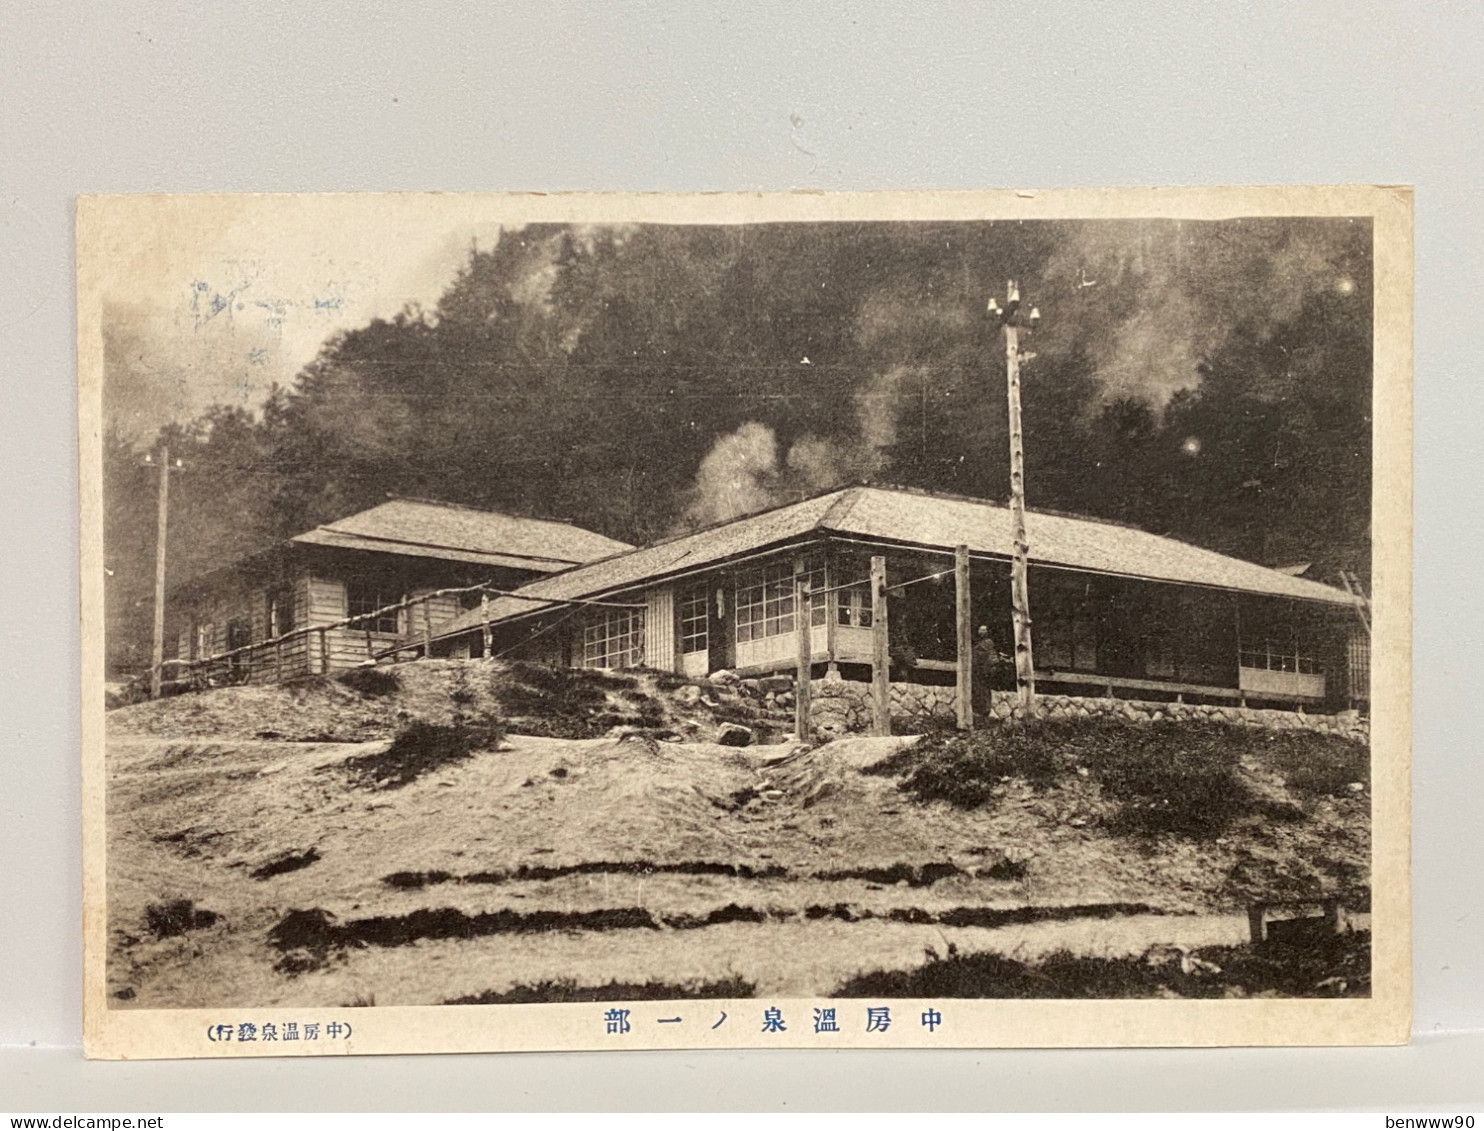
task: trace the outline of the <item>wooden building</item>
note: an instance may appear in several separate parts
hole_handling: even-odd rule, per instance
[[[299,535],[265,551],[177,586],[167,599],[167,641],[175,644],[175,655],[166,672],[178,679],[193,671],[213,679],[274,679],[347,668],[400,645],[418,643],[481,599],[479,592],[441,593],[483,584],[505,590],[633,547],[564,522],[523,518],[450,504],[398,498]]]
[[[992,502],[893,488],[855,486],[735,520],[533,581],[487,609],[463,612],[434,633],[433,655],[476,656],[493,652],[563,665],[602,668],[644,666],[701,677],[725,668],[746,675],[794,669],[800,657],[793,579],[802,570],[811,585],[808,615],[816,674],[863,678],[873,656],[870,558],[886,556],[892,679],[952,683],[956,673],[954,546],[969,546],[973,620],[1009,651],[1011,520],[1008,508]],[[1027,515],[1034,652],[1038,688],[1055,693],[1345,707],[1358,697],[1352,670],[1364,631],[1354,597],[1342,590],[1127,526],[1034,510]]]

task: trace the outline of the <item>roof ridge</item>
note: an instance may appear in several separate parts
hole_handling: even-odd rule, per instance
[[[843,489],[839,498],[831,505],[814,525],[814,529],[832,529],[846,521],[859,500],[861,491],[867,488],[865,484],[854,484]]]
[[[656,540],[639,544],[622,553],[628,553],[637,550],[651,550],[693,536],[783,510],[800,506],[838,492],[842,494],[851,490],[851,485],[834,487],[803,498],[776,504],[729,518],[719,520],[691,529],[683,530]],[[583,565],[596,564],[592,562]]]
[[[501,556],[533,560],[559,562],[574,564],[585,564],[566,557],[524,553],[506,550],[489,551],[470,546],[375,534],[335,528],[334,524],[323,524],[306,533],[322,531],[348,538],[399,545],[477,553],[497,554]],[[298,534],[291,542],[305,536]]]
[[[977,496],[900,484],[880,483],[857,484],[864,488],[950,501],[978,504],[1004,510],[1009,508],[1009,502]],[[1102,525],[1125,528],[1153,534],[1146,528],[1125,520],[1102,517],[1085,513],[1048,507],[1026,505],[1027,513],[1092,522]],[[1160,537],[1174,537],[1167,534],[1156,534]]]
[[[472,512],[477,514],[494,516],[522,521],[543,522],[573,526],[577,525],[574,519],[564,517],[518,514],[503,510],[496,510],[457,502],[390,493],[386,497],[386,502],[406,502]],[[379,503],[372,507],[352,513],[334,521],[340,521],[374,509],[386,503]]]

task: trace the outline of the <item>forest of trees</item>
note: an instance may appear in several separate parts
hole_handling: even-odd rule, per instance
[[[1329,220],[1188,225],[1103,223],[1094,235],[1067,223],[532,227],[506,233],[492,249],[474,251],[433,310],[412,309],[332,337],[290,388],[276,388],[260,412],[221,406],[159,434],[188,469],[173,479],[168,574],[173,583],[398,493],[532,515],[560,516],[626,541],[645,542],[696,523],[861,479],[998,498],[1008,493],[1002,345],[983,309],[988,290],[1015,276],[1045,315],[1024,374],[1029,504],[1118,520],[1271,565],[1310,560],[1327,579],[1342,567],[1369,578],[1371,441],[1370,230]],[[109,663],[115,671],[139,670],[148,659],[155,534],[155,472],[142,461],[145,447],[109,432],[104,448]]]

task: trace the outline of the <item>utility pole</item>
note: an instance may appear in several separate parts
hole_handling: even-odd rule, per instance
[[[157,512],[157,534],[151,680],[151,698],[159,698],[162,692],[163,672],[164,618],[169,480],[172,465],[168,445],[163,445],[159,457],[159,482]],[[145,457],[145,464],[154,464],[154,456],[148,453]],[[174,466],[179,468],[182,461],[176,460]]]
[[[1025,521],[1024,474],[1024,450],[1021,417],[1020,374],[1021,353],[1019,343],[1020,330],[1033,328],[1040,318],[1039,310],[1032,307],[1028,314],[1022,316],[1020,295],[1016,281],[1007,282],[1007,302],[1003,309],[992,296],[987,308],[990,315],[998,320],[1005,338],[1011,479],[1010,505],[1013,530],[1012,589],[1012,611],[1014,634],[1014,659],[1020,704],[1027,717],[1035,713],[1035,692],[1030,605],[1028,591],[1028,545]]]
[[[959,730],[973,730],[973,637],[970,557],[968,545],[964,544],[955,547],[955,605],[957,668],[955,703],[956,707],[956,723]]]

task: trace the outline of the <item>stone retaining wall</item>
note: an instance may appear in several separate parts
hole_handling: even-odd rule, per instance
[[[1037,696],[1043,717],[1058,718],[1120,717],[1136,721],[1155,721],[1163,719],[1204,719],[1272,729],[1301,729],[1345,735],[1366,743],[1369,738],[1369,720],[1352,711],[1335,715],[1309,714],[1299,710],[1258,709],[1238,706],[1170,703],[1113,698],[1041,694]],[[814,682],[811,689],[811,722],[815,733],[824,738],[870,730],[872,711],[870,684],[828,677]],[[892,717],[908,725],[918,720],[955,718],[955,689],[951,686],[892,683],[891,687]],[[993,691],[993,713],[1001,720],[1017,715],[1015,692]]]

